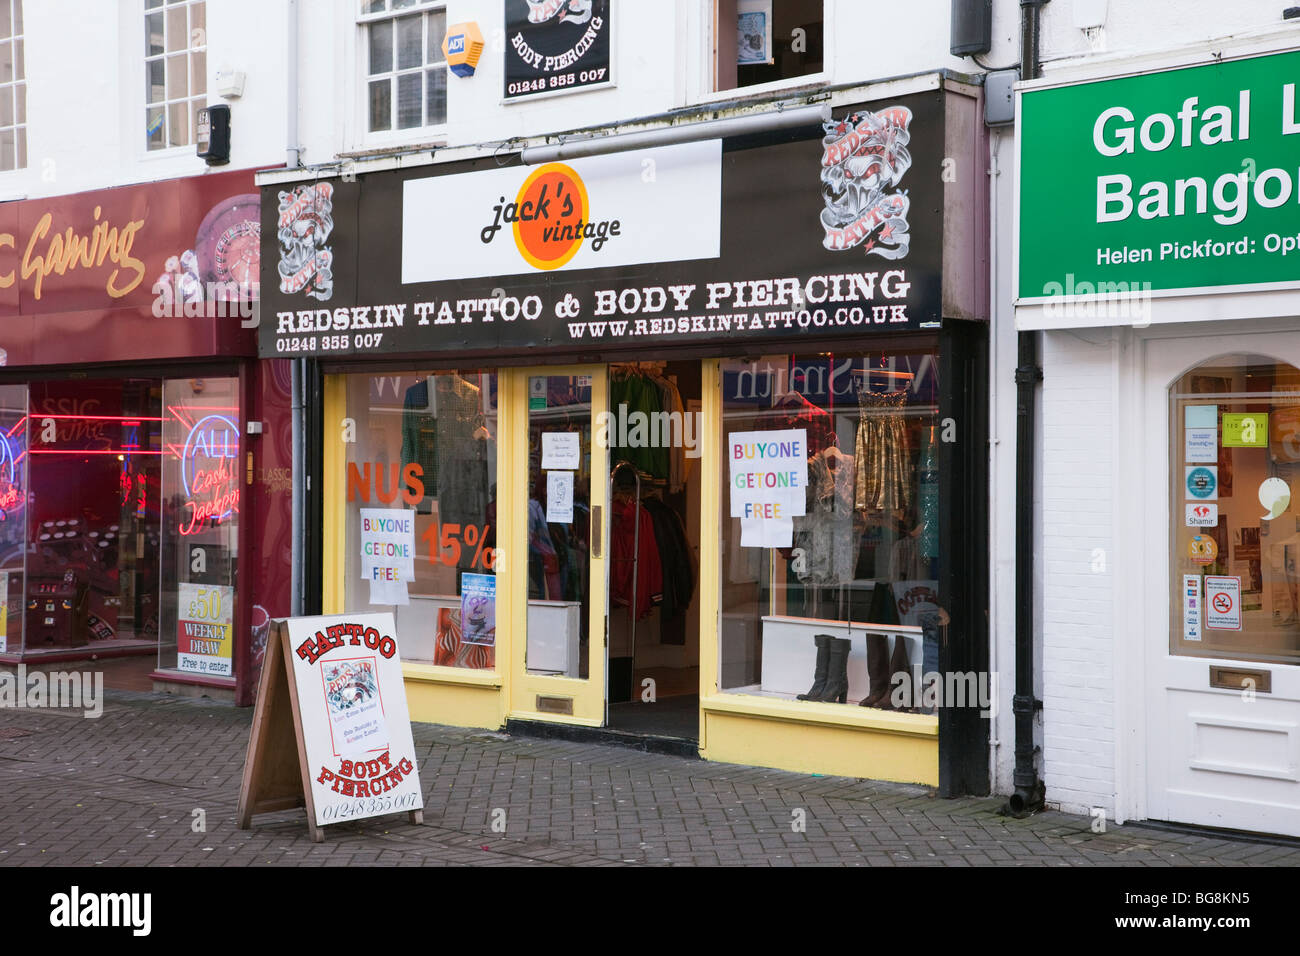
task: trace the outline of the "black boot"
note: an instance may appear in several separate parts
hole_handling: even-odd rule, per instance
[[[850,640],[828,637],[829,653],[828,674],[824,691],[820,698],[821,701],[845,703],[847,699],[848,683],[847,664],[852,644]]]
[[[814,637],[817,648],[817,655],[815,669],[814,682],[808,693],[797,695],[797,700],[820,700],[825,689],[827,680],[829,660],[829,645],[832,638],[828,635],[818,635]]]

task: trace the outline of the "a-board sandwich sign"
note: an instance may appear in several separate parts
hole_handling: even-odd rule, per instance
[[[401,812],[411,813],[412,822],[420,823],[423,800],[392,613],[341,615],[288,619],[274,622],[272,648],[278,643],[281,653],[269,653],[259,692],[240,801],[239,826],[246,827],[253,813],[290,807],[295,796],[306,806],[313,839],[319,840],[323,825]],[[297,775],[288,765],[294,751],[298,757]]]

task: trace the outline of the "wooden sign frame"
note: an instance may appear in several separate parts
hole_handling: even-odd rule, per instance
[[[238,829],[250,829],[253,815],[305,807],[311,842],[320,843],[324,838],[323,826],[317,824],[297,684],[293,674],[293,656],[287,619],[272,620],[255,706],[253,723],[242,778],[237,814]],[[415,826],[423,823],[423,809],[407,811],[409,822]]]

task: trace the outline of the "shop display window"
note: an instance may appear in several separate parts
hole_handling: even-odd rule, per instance
[[[407,371],[381,374],[345,374],[346,414],[356,433],[346,436],[346,509],[344,606],[348,612],[393,611],[402,660],[478,670],[495,670],[496,620],[495,565],[497,512],[498,380],[494,371]]]
[[[1239,354],[1217,358],[1188,372],[1171,388],[1170,471],[1171,581],[1170,650],[1172,654],[1295,664],[1300,660],[1300,512],[1292,498],[1300,475],[1300,370],[1263,356]]]
[[[937,355],[928,351],[766,356],[722,363],[723,414],[721,619],[719,681],[721,691],[910,711],[925,710],[920,676],[938,671],[938,647],[947,616],[938,589],[938,563],[943,540],[939,523],[938,443],[941,438]]]
[[[238,532],[243,474],[240,455],[241,412],[236,377],[171,379],[163,384],[162,424],[161,621],[158,667],[192,674],[232,679],[238,559]],[[146,495],[142,485],[124,483],[124,495]]]
[[[28,498],[27,479],[29,460],[27,453],[27,433],[29,422],[27,385],[0,385],[0,653],[18,653],[22,648],[25,595],[26,527]]]

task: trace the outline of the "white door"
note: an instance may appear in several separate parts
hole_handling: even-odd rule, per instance
[[[1144,464],[1146,516],[1144,592],[1147,687],[1147,817],[1242,830],[1300,835],[1300,370],[1300,333],[1282,333],[1149,341],[1146,348]]]

